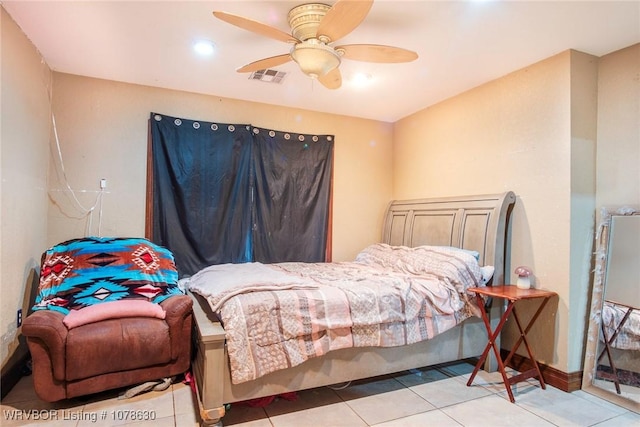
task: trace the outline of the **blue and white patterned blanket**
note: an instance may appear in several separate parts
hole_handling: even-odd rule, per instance
[[[184,294],[177,285],[178,276],[173,255],[169,250],[142,238],[114,238],[89,237],[67,241],[54,246],[43,254],[38,293],[33,310],[50,309],[66,314],[73,309],[79,309],[103,302],[130,299],[144,300],[158,303],[171,296]]]

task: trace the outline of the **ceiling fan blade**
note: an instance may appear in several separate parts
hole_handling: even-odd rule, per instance
[[[264,69],[275,67],[283,64],[288,62],[292,60],[290,54],[285,54],[262,59],[243,66],[236,71],[240,73],[252,72]]]
[[[373,3],[373,0],[338,0],[327,12],[321,21],[317,29],[317,37],[326,36],[331,43],[345,36],[355,29],[364,19],[367,15]]]
[[[409,62],[418,58],[417,53],[406,49],[391,46],[367,44],[355,44],[351,45],[338,46],[334,49],[345,52],[342,57],[347,59],[367,62],[388,63],[396,63]]]
[[[337,89],[341,87],[342,82],[342,78],[341,73],[338,67],[336,67],[325,75],[318,78],[318,81],[324,86],[329,89]]]
[[[250,19],[224,12],[214,10],[213,15],[217,18],[231,24],[241,28],[258,34],[267,37],[289,43],[297,43],[300,41],[289,34],[274,27]]]

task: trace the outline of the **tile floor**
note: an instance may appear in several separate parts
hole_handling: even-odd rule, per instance
[[[233,405],[224,418],[224,426],[249,427],[303,427],[374,426],[379,427],[444,426],[596,426],[603,427],[640,426],[640,415],[581,391],[566,393],[552,387],[542,390],[534,379],[514,386],[515,404],[509,402],[499,374],[480,372],[470,388],[465,385],[473,367],[467,363],[461,363],[409,371],[398,374],[353,383],[345,387],[326,387],[299,392],[296,401],[277,400],[263,409],[242,405]],[[197,405],[188,385],[177,383],[164,391],[149,392],[126,400],[118,400],[118,391],[99,394],[87,399],[74,399],[63,404],[47,404],[37,399],[34,393],[31,377],[24,377],[2,401],[1,426],[59,426],[72,427],[125,425],[132,426],[198,426]],[[154,420],[132,420],[127,414],[137,414]]]

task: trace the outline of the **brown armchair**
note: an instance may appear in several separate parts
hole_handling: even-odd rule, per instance
[[[66,310],[42,309],[35,311],[26,318],[22,327],[31,355],[35,391],[41,399],[51,402],[178,375],[189,369],[191,350],[192,302],[187,295],[170,295],[159,302],[166,318],[128,316],[107,318],[70,328],[64,322]],[[42,307],[47,302],[54,301],[54,296],[44,292],[44,297],[35,301]],[[82,271],[76,268],[76,273],[66,274],[64,278],[81,277]],[[80,264],[79,255],[74,252],[75,268]],[[51,268],[45,267],[46,260],[44,255],[42,272],[50,272]],[[41,292],[43,287],[43,273],[41,273]],[[48,257],[60,261],[60,257]],[[60,273],[62,269],[57,267],[56,272]]]

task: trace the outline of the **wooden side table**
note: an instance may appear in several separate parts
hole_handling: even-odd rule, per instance
[[[483,296],[505,299],[509,302],[495,330],[491,331],[491,326],[485,310],[481,310],[483,319],[488,335],[488,342],[466,385],[471,385],[477,373],[483,364],[490,350],[493,349],[503,381],[511,402],[516,402],[510,386],[527,379],[537,377],[542,389],[546,388],[542,375],[535,357],[526,338],[527,334],[551,297],[556,296],[555,292],[536,289],[521,289],[514,285],[503,285],[478,288],[469,288],[469,292],[475,292],[479,308],[484,306]],[[520,333],[520,337],[514,345],[509,354],[503,361],[500,355],[500,351],[495,342],[511,313],[512,312]],[[505,368],[518,348],[524,342],[534,368],[509,378],[506,376]],[[543,298],[539,308],[524,329],[516,313],[515,304],[518,300],[534,299]]]

